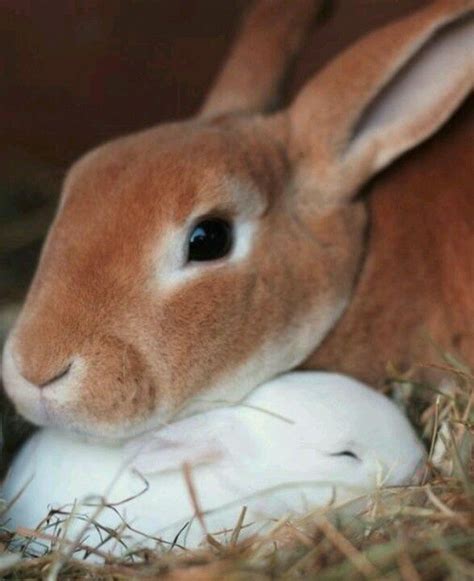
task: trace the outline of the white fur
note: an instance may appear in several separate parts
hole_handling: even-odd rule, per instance
[[[10,502],[23,487],[26,487],[9,512],[12,525],[34,527],[46,516],[49,507],[62,507],[94,494],[107,496],[107,502],[118,502],[140,493],[145,488],[143,477],[149,482],[146,493],[115,507],[120,515],[106,507],[95,517],[103,526],[118,527],[125,519],[137,530],[149,535],[158,535],[170,543],[186,521],[193,521],[177,543],[195,547],[203,536],[182,470],[184,463],[190,466],[192,481],[208,531],[213,533],[233,528],[244,503],[249,509],[244,524],[255,523],[242,534],[255,533],[274,519],[330,503],[335,492],[337,501],[356,497],[382,484],[397,485],[410,481],[424,457],[423,448],[403,414],[386,398],[354,380],[337,374],[300,372],[287,374],[256,388],[242,404],[201,413],[142,436],[121,447],[107,447],[74,440],[68,435],[51,430],[43,430],[34,435],[17,457],[4,485],[3,497]],[[128,545],[147,540],[138,533],[127,530],[123,533]],[[67,525],[69,536],[73,538],[84,524],[75,519]],[[124,549],[114,541],[109,541],[100,550],[120,553]],[[90,526],[86,543],[93,546],[99,543],[97,531]],[[97,509],[78,505],[75,512],[90,515]],[[352,450],[360,459],[331,455]],[[223,533],[216,538],[223,541],[230,535]]]

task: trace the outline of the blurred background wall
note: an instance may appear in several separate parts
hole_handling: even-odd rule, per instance
[[[69,164],[83,152],[103,140],[159,122],[191,115],[201,101],[225,54],[241,13],[250,3],[246,0],[1,0],[0,5],[0,342],[29,283],[45,231],[52,217],[62,177]],[[325,18],[321,18],[288,80],[286,98],[293,94],[305,79],[336,53],[366,31],[424,4],[422,0],[336,0],[327,2]]]

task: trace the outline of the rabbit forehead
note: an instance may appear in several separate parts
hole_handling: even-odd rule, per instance
[[[277,187],[257,187],[255,178],[259,161],[249,153],[244,131],[238,140],[233,132],[217,127],[185,123],[165,126],[135,134],[101,146],[77,162],[66,179],[58,214],[49,235],[41,261],[40,279],[55,277],[78,288],[85,288],[84,281],[94,277],[97,281],[93,288],[120,288],[122,297],[129,296],[133,288],[140,290],[155,270],[161,256],[178,243],[183,247],[189,226],[201,216],[216,213],[246,221],[261,215],[266,209]],[[134,271],[131,278],[131,264]]]
[[[272,414],[276,414],[291,422],[289,430],[294,426],[294,432],[303,432],[305,440],[315,440],[337,445],[345,443],[374,448],[385,448],[390,441],[402,447],[415,441],[413,432],[404,416],[389,399],[379,394],[355,380],[338,374],[304,372],[288,374],[268,383],[252,393],[247,402],[269,412],[263,421],[269,422]]]
[[[167,137],[167,131],[158,130],[131,137],[103,146],[79,161],[70,173],[64,187],[62,210],[69,222],[80,220],[83,213],[94,211],[94,222],[114,219],[119,223],[139,220],[145,226],[151,222],[158,228],[169,222],[183,224],[195,209],[225,209],[230,205],[232,209],[238,210],[254,204],[258,207],[267,202],[264,193],[257,188],[252,177],[252,168],[241,146],[233,148],[227,137],[216,131],[206,131]]]

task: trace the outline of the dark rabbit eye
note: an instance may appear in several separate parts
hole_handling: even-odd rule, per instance
[[[189,238],[188,261],[208,261],[220,259],[225,256],[230,252],[232,245],[232,228],[229,222],[223,219],[217,218],[209,218],[201,221],[194,227]]]

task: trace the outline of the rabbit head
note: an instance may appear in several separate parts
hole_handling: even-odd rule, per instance
[[[170,470],[180,470],[185,463],[194,468],[207,463],[217,467],[227,468],[229,480],[237,478],[236,486],[246,482],[253,492],[287,483],[316,483],[328,485],[322,490],[326,496],[328,487],[337,485],[361,491],[371,490],[378,485],[399,485],[411,481],[425,456],[424,449],[406,417],[389,399],[355,380],[339,374],[318,372],[291,372],[283,375],[258,387],[242,402],[234,406],[201,413],[169,425],[152,434],[143,435],[130,441],[127,446],[134,467],[141,473],[147,475]]]
[[[472,20],[465,20],[472,1],[441,1],[361,40],[310,81],[286,111],[265,115],[258,113],[272,101],[275,87],[297,42],[281,43],[289,30],[304,31],[313,9],[307,1],[295,2],[294,14],[285,2],[262,2],[250,16],[227,64],[199,116],[192,120],[160,126],[103,145],[80,160],[66,178],[56,219],[51,228],[24,309],[5,347],[3,370],[6,389],[19,411],[36,424],[59,426],[103,438],[124,438],[157,425],[189,399],[202,393],[239,395],[279,373],[297,366],[315,350],[347,305],[363,252],[365,215],[363,204],[353,199],[358,187],[392,160],[433,133],[457,107],[472,86]],[[264,48],[268,59],[243,58],[256,43]]]
[[[104,433],[141,430],[149,418],[162,419],[190,396],[220,387],[245,389],[299,363],[326,332],[346,304],[360,251],[361,220],[359,210],[330,210],[312,218],[311,225],[291,214],[287,184],[288,161],[266,122],[233,120],[180,124],[159,128],[104,146],[80,161],[67,177],[57,220],[52,226],[37,273],[22,314],[7,346],[4,365],[7,388],[20,410],[29,420],[41,424],[57,424]],[[208,227],[211,240],[192,243]],[[290,246],[298,261],[284,259]],[[340,231],[334,244],[330,241],[336,230]]]
[[[361,490],[369,490],[378,485],[399,485],[411,481],[425,456],[424,449],[407,419],[394,403],[387,398],[352,378],[335,373],[293,372],[281,376],[265,384],[251,394],[247,401],[252,431],[255,435],[256,453],[260,454],[258,464],[258,474],[278,474],[281,480],[294,481],[327,482]],[[289,390],[293,396],[288,402]]]
[[[247,522],[260,527],[264,522],[337,502],[360,497],[381,486],[399,485],[410,481],[425,458],[423,448],[406,418],[389,399],[354,380],[343,375],[315,372],[294,372],[285,374],[255,389],[240,404],[202,412],[133,438],[124,445],[112,446],[83,442],[66,433],[48,429],[37,431],[15,459],[2,490],[3,498],[11,505],[8,515],[11,525],[36,528],[52,508],[76,509],[80,515],[95,510],[88,507],[104,495],[108,504],[115,503],[115,509],[102,511],[93,519],[112,529],[126,522],[143,535],[158,535],[172,542],[185,523],[193,520],[197,501],[210,531],[232,530],[242,504],[248,507]],[[204,535],[197,522],[186,531],[187,546],[197,545]],[[93,526],[87,533],[88,543],[97,536],[97,544],[101,540]],[[348,507],[351,512],[359,510],[361,502]],[[84,527],[83,520],[71,524]]]

